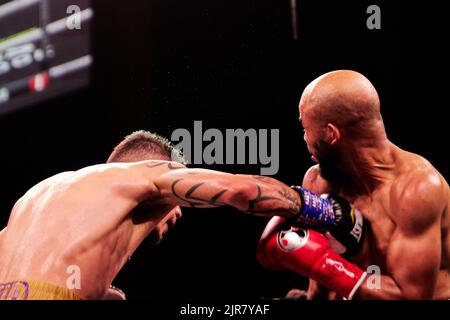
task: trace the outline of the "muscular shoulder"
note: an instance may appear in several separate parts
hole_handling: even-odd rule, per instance
[[[313,192],[321,194],[330,192],[331,187],[330,186],[328,182],[321,176],[320,166],[318,164],[309,168],[305,174],[303,179],[302,186],[307,189]]]
[[[444,210],[448,204],[449,198],[448,186],[444,178],[424,159],[423,158],[415,160],[415,168],[410,170],[402,175],[398,180],[392,190],[392,200],[396,209],[397,223],[406,231],[410,231],[413,233],[418,233],[439,220]]]
[[[161,174],[167,164],[165,163],[145,161],[146,162],[122,163],[112,163],[92,165],[78,170],[69,175],[63,175],[59,178],[50,180],[49,188],[56,189],[63,191],[82,192],[88,193],[92,191],[93,195],[97,192],[118,192],[133,196],[137,194],[152,192],[156,192],[157,189],[153,182],[156,177]]]
[[[123,178],[128,181],[131,178],[135,179],[141,177],[142,179],[149,180],[149,177],[158,175],[169,170],[176,165],[172,162],[168,161],[147,160],[147,161],[123,163],[109,163],[90,166],[83,168],[75,172],[75,178],[83,179],[84,178],[93,178],[97,177],[102,178],[107,178],[111,177],[119,181]]]
[[[142,184],[145,186],[153,183],[153,181],[161,175],[176,168],[184,168],[184,166],[175,162],[167,161],[147,160],[147,161],[124,163],[110,163],[93,165],[81,169],[74,172],[69,175],[63,176],[59,179],[53,179],[53,182],[72,185],[82,185],[89,184],[107,186],[107,185],[114,186],[122,184],[126,184],[130,186],[136,186]]]

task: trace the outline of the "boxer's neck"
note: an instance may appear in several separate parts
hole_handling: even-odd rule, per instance
[[[342,149],[341,156],[340,170],[346,174],[349,178],[347,183],[352,185],[347,187],[353,191],[351,193],[360,195],[365,194],[370,194],[378,187],[391,179],[394,175],[396,167],[398,148],[387,139],[383,139],[378,141],[372,141],[369,143],[361,143],[361,141],[356,141]],[[344,190],[347,189],[344,185]]]

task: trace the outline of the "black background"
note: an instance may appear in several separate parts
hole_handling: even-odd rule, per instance
[[[299,41],[292,40],[289,0],[201,0],[195,1],[157,0],[129,0],[121,4],[111,1],[96,1],[93,40],[94,59],[93,84],[88,88],[0,118],[1,155],[0,208],[0,225],[4,226],[15,201],[34,184],[53,174],[105,161],[113,146],[134,129],[147,129],[169,137],[175,128],[193,129],[193,120],[202,120],[204,128],[271,128],[280,129],[280,169],[276,177],[288,184],[300,183],[304,173],[312,163],[306,151],[298,121],[297,104],[303,89],[311,80],[325,72],[337,69],[353,69],[366,75],[378,89],[382,103],[382,112],[390,139],[402,148],[423,155],[448,179],[448,132],[446,112],[448,105],[448,49],[444,48],[449,35],[440,1],[417,3],[397,1],[384,2],[304,0],[299,2]],[[255,258],[255,247],[267,219],[246,216],[230,208],[207,210],[184,209],[184,216],[159,247],[144,243],[118,276],[114,284],[123,289],[130,299],[163,298],[253,298],[282,296],[290,288],[304,286],[304,280],[290,273],[273,273],[262,270]],[[382,30],[368,30],[366,7],[377,3],[381,8]],[[232,172],[259,174],[259,166],[225,165],[207,167]]]

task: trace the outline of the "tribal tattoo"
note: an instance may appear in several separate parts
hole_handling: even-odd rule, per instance
[[[261,188],[258,184],[257,189],[257,195],[255,198],[248,201],[249,205],[247,212],[252,213],[259,213],[264,214],[279,213],[286,212],[296,214],[300,211],[300,203],[298,199],[293,196],[288,188],[282,189],[277,191],[278,196],[262,196]],[[262,202],[269,201],[272,202],[267,205]]]
[[[255,197],[247,200],[248,206],[245,212],[259,214],[278,214],[282,213],[297,214],[300,208],[300,201],[293,195],[288,187],[277,186],[269,182],[262,185],[260,181],[256,181],[252,186],[250,183],[250,187],[257,193]],[[196,191],[198,195],[201,188],[210,188],[207,181],[197,182],[186,190],[179,190],[184,188],[176,187],[186,179],[180,178],[173,182],[171,186],[172,195],[185,202],[192,207],[198,208],[207,207],[216,207],[226,205],[233,205],[233,203],[227,203],[223,201],[220,201],[222,196],[226,193],[231,191],[226,188],[222,188],[209,198],[202,198],[195,195]],[[271,189],[271,194],[264,195],[263,189]]]
[[[249,189],[246,195],[256,194],[253,198],[245,199],[239,198],[239,209],[249,213],[264,215],[279,214],[297,214],[300,209],[300,200],[294,191],[279,181],[269,177],[246,175],[242,175],[243,183],[245,182]],[[173,196],[186,203],[186,205],[196,208],[215,207],[226,205],[236,206],[230,199],[238,199],[232,194],[225,201],[222,197],[226,194],[228,194],[233,191],[225,187],[217,188],[211,195],[211,180],[197,181],[187,186],[185,183],[182,187],[180,183],[189,181],[189,178],[179,178],[171,183],[171,192]],[[146,166],[150,168],[165,166],[170,170],[186,168],[181,164],[170,162],[165,162],[155,161],[155,163],[147,163]],[[191,171],[187,170],[185,174],[194,175],[204,174],[203,172]],[[245,203],[248,203],[245,209]]]
[[[209,199],[204,199],[197,197],[193,196],[193,193],[198,189],[205,185],[205,182],[201,182],[197,183],[191,187],[185,192],[180,192],[176,190],[176,185],[185,179],[178,179],[173,182],[171,187],[172,193],[175,196],[179,199],[184,201],[190,205],[191,207],[200,208],[204,206],[221,206],[226,205],[226,203],[218,201],[223,194],[229,190],[227,189],[223,189],[219,191]]]

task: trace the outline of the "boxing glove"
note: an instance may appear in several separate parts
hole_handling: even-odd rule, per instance
[[[324,233],[330,241],[334,250],[340,254],[352,255],[357,251],[361,242],[363,227],[363,216],[357,209],[352,207],[349,202],[342,198],[335,195],[325,194],[319,195],[299,186],[291,186],[299,194],[302,204],[298,215],[291,220],[289,224],[301,227],[312,228]]]
[[[320,233],[313,230],[301,229],[296,227],[292,227],[288,230],[281,230],[274,232],[274,224],[269,223],[259,243],[257,251],[257,259],[264,267],[274,270],[288,269],[301,275],[317,281],[322,285],[336,292],[346,299],[351,299],[356,291],[365,279],[366,273],[334,252],[325,236]]]
[[[266,244],[272,235],[283,229],[290,230],[292,226],[286,225],[285,218],[278,216],[273,216],[270,220],[266,226],[262,235],[259,241],[258,246],[256,253],[257,255],[257,259],[262,266],[266,269],[274,271],[280,271],[285,269],[277,260],[275,256],[268,254],[266,254],[265,247]]]

